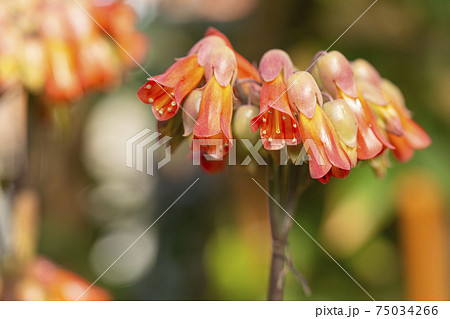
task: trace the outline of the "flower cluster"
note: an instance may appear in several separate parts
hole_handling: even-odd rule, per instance
[[[210,29],[204,38],[195,44],[189,52],[187,56],[179,59],[163,74],[150,78],[138,91],[139,98],[145,103],[150,104],[155,117],[160,121],[166,121],[175,116],[184,100],[183,116],[186,136],[193,134],[194,142],[198,139],[206,140],[208,139],[221,140],[221,144],[202,145],[201,151],[217,159],[223,158],[232,146],[231,124],[233,112],[233,88],[237,78],[251,78],[259,82],[259,76],[256,70],[251,64],[235,51],[226,37],[215,29]]]
[[[242,132],[242,117],[254,133],[258,131],[262,144],[266,150],[275,152],[286,147],[290,148],[301,144],[308,155],[310,176],[326,184],[332,176],[344,179],[360,160],[368,160],[382,174],[386,165],[379,164],[379,159],[384,158],[389,148],[400,162],[408,160],[416,149],[423,149],[432,142],[423,129],[411,119],[411,114],[406,107],[400,90],[393,84],[380,76],[373,66],[364,60],[349,61],[339,52],[320,52],[308,72],[298,71],[287,53],[281,50],[270,50],[263,55],[257,69],[235,51],[226,37],[214,29],[209,29],[204,38],[194,45],[187,56],[180,59],[163,74],[151,78],[137,93],[143,102],[151,105],[156,118],[160,121],[166,121],[174,117],[182,106],[183,112],[184,136],[193,135],[193,146],[196,139],[217,139],[223,141],[218,145],[203,145],[202,151],[216,158],[224,158],[232,145],[231,121],[241,124],[232,126],[234,131]],[[253,107],[249,102],[259,107],[259,114],[254,114]],[[251,101],[255,95],[258,101]]]
[[[66,1],[42,0],[1,0],[0,7],[0,87],[19,83],[30,91],[44,96],[50,101],[58,102],[78,99],[88,90],[104,88],[118,82],[123,71],[134,63],[128,55],[119,48],[105,32],[109,33],[130,55],[139,60],[144,56],[146,50],[145,37],[134,29],[136,17],[132,8],[121,1],[113,1],[103,5],[95,4],[93,0]]]

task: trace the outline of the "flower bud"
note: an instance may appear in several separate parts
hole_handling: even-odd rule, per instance
[[[277,49],[272,49],[264,54],[260,61],[259,70],[261,74],[262,79],[266,82],[273,81],[283,70],[284,79],[286,82],[288,78],[294,71],[294,66],[290,57],[285,51]]]
[[[357,81],[363,81],[368,82],[377,87],[381,86],[381,77],[377,70],[367,61],[363,59],[357,59],[351,63],[352,69],[355,77]]]
[[[232,126],[232,130],[236,139],[246,139],[250,140],[254,145],[259,138],[258,132],[253,132],[249,124],[252,119],[257,115],[258,115],[259,111],[257,107],[252,105],[242,105],[237,108],[233,117]]]
[[[217,36],[207,36],[196,43],[191,49],[187,55],[191,55],[197,53],[197,61],[199,65],[204,66],[205,66],[206,63],[209,55],[213,48],[222,46],[226,46],[226,44],[224,40]]]
[[[289,77],[287,82],[288,92],[287,92],[290,104],[307,117],[311,119],[314,115],[317,105],[322,106],[323,100],[322,95],[312,75],[307,72],[301,71],[293,74]]]
[[[403,134],[403,129],[400,118],[398,114],[394,108],[387,102],[382,93],[380,89],[371,83],[366,81],[361,80],[357,80],[357,87],[359,92],[363,98],[365,102],[369,104],[378,116],[380,126],[390,133],[400,136]]]
[[[365,100],[372,103],[380,106],[384,106],[388,104],[381,91],[379,88],[370,82],[363,80],[358,80],[356,81],[357,85],[357,89],[358,91]]]
[[[349,106],[345,101],[341,99],[336,99],[338,100],[331,101],[324,104],[323,108],[325,112],[330,120],[337,133],[339,138],[349,147],[356,147],[357,139],[357,122],[355,117]]]
[[[220,46],[212,49],[206,61],[205,70],[205,78],[208,82],[212,77],[214,75],[218,83],[223,87],[225,87],[230,84],[235,77],[237,72],[237,65],[235,55],[232,49],[228,47],[224,46]]]
[[[198,118],[200,103],[202,96],[202,91],[198,90],[193,90],[187,97],[183,104],[183,111],[182,116],[184,131],[183,136],[187,136],[192,134],[195,124],[196,119]]]
[[[350,97],[356,98],[357,94],[355,82],[351,66],[348,60],[339,51],[332,51],[321,56],[316,62],[317,71],[313,72],[318,75],[318,81],[323,87],[326,90],[335,98],[339,98],[339,93],[338,89]]]
[[[381,81],[381,88],[385,95],[387,99],[396,104],[400,109],[404,116],[411,118],[412,116],[410,110],[406,108],[405,104],[405,100],[403,95],[399,88],[389,80],[383,78]]]

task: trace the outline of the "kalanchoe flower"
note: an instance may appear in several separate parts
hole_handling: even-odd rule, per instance
[[[347,102],[355,116],[358,124],[357,145],[357,149],[358,159],[363,160],[373,158],[382,152],[386,147],[390,148],[394,148],[385,137],[383,132],[379,126],[375,115],[369,106],[365,103],[361,103],[361,97],[358,93],[350,63],[342,54],[337,51],[333,51],[322,55],[315,65],[312,73],[322,89],[326,91],[335,99],[343,99]]]
[[[395,147],[394,154],[398,160],[403,161],[409,160],[413,154],[414,149],[422,149],[430,145],[431,140],[423,129],[411,119],[411,113],[405,106],[403,96],[399,89],[393,84],[387,80],[381,78],[376,69],[368,62],[362,59],[357,59],[351,65],[357,81],[358,90],[362,94],[363,98],[375,111],[379,117],[382,127],[386,130],[389,140]]]
[[[325,183],[329,180],[328,175],[339,177],[346,177],[351,167],[351,163],[349,157],[340,144],[340,140],[330,120],[327,116],[322,108],[322,97],[319,88],[311,75],[306,72],[297,72],[289,77],[287,83],[289,88],[288,93],[289,100],[298,112],[302,142],[309,156],[309,165],[311,177]],[[346,132],[341,133],[347,137]],[[351,121],[346,120],[346,124]],[[351,138],[348,139],[351,144]]]
[[[79,0],[80,4],[70,1],[38,0],[1,0],[0,8],[0,86],[16,82],[22,85],[29,91],[44,98],[47,104],[74,102],[93,89],[103,89],[119,83],[124,70],[135,66],[135,59],[140,62],[148,48],[145,35],[136,31],[137,16],[131,6],[120,0],[109,1],[103,4],[93,0]],[[109,35],[120,43],[120,49],[108,35]],[[124,51],[133,56],[132,60]],[[80,10],[80,5],[87,11]]]
[[[357,122],[355,117],[353,113],[348,105],[345,101],[341,99],[337,99],[324,104],[323,108],[325,112],[330,120],[336,132],[340,142],[342,149],[346,152],[351,163],[351,167],[355,167],[357,163]]]
[[[205,69],[205,77],[207,81],[201,100],[199,110],[199,114],[193,131],[194,137],[194,144],[196,139],[207,139],[220,140],[221,142],[216,145],[202,145],[201,149],[215,158],[220,159],[226,154],[232,145],[231,122],[233,110],[232,92],[232,88],[237,72],[237,67],[234,53],[228,46],[221,46],[213,49],[207,59]]]
[[[206,31],[205,36],[217,36],[221,38],[225,42],[227,46],[233,50],[236,58],[237,64],[237,70],[238,68],[237,77],[240,79],[247,79],[249,78],[259,82],[260,80],[260,76],[257,69],[246,59],[239,54],[239,53],[235,51],[231,43],[227,37],[222,33],[218,30],[210,26]]]
[[[165,73],[149,78],[147,82],[138,90],[138,96],[142,102],[151,105],[155,117],[160,121],[164,121],[173,117],[178,111],[182,102],[187,95],[198,86],[204,75],[205,65],[207,59],[212,49],[219,46],[224,46],[225,42],[221,38],[214,36],[209,36],[197,42],[186,57],[180,59],[169,68]]]
[[[282,148],[286,145],[296,145],[300,143],[301,139],[298,122],[291,107],[286,93],[287,89],[286,82],[288,77],[293,73],[294,67],[290,58],[287,53],[281,50],[270,50],[262,57],[259,68],[263,82],[260,97],[260,113],[251,122],[251,127],[254,132],[260,129],[260,134],[264,147],[269,150],[278,150]]]
[[[408,161],[412,156],[414,152],[414,149],[423,149],[427,147],[431,144],[431,140],[427,133],[415,122],[411,119],[411,112],[405,107],[404,98],[399,88],[389,81],[385,79],[382,79],[381,84],[381,88],[387,101],[392,105],[399,114],[403,130],[403,136],[398,136],[394,134],[388,133],[389,139],[395,147],[393,151],[396,158],[401,162]]]
[[[389,133],[399,136],[403,136],[403,129],[399,114],[392,105],[387,102],[382,93],[381,88],[381,77],[376,69],[368,62],[362,59],[356,59],[352,64],[352,68],[356,81],[357,89],[361,96],[362,97],[361,102],[366,103],[373,109],[378,117],[380,127]]]

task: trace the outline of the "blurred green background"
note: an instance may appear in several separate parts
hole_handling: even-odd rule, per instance
[[[70,109],[71,125],[62,139],[52,128],[36,120],[29,123],[33,130],[30,169],[34,172],[42,206],[38,252],[92,282],[197,178],[201,178],[97,284],[110,290],[115,300],[265,300],[268,284],[270,245],[267,204],[264,194],[244,170],[227,168],[223,173],[209,175],[192,166],[189,147],[186,142],[175,152],[173,161],[152,177],[125,167],[125,140],[144,128],[155,128],[156,124],[149,108],[138,100],[135,93],[148,76],[138,67],[129,72],[122,86],[111,91],[91,95]],[[377,300],[430,298],[449,299],[449,202],[450,171],[448,167],[450,110],[450,1],[391,0],[380,0],[330,48],[341,51],[350,61],[360,57],[372,63],[382,75],[397,84],[403,92],[416,121],[428,132],[434,142],[429,149],[417,152],[409,163],[399,165],[394,159],[385,179],[377,179],[367,164],[361,164],[344,180],[333,179],[327,186],[314,181],[302,198],[295,216],[301,225]],[[249,60],[257,62],[266,50],[280,47],[288,52],[299,69],[306,69],[317,51],[327,49],[373,1],[359,0],[271,1],[267,0],[211,1],[166,0],[162,1],[130,1],[140,16],[138,28],[150,38],[149,53],[142,65],[152,76],[164,72],[176,56],[181,58],[202,35],[208,26],[216,27],[228,36],[237,51]],[[290,300],[368,300],[367,295],[295,224],[288,239],[295,267],[308,279],[313,295],[306,296],[294,275],[288,273],[285,299]],[[419,231],[416,227],[444,235],[435,238]],[[254,177],[264,183],[263,174]]]

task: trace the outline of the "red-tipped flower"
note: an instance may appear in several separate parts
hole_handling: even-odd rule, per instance
[[[342,54],[337,51],[333,51],[322,56],[317,62],[313,71],[313,74],[320,85],[325,90],[335,99],[343,99],[347,102],[355,116],[358,124],[357,149],[358,159],[363,160],[373,158],[382,152],[386,147],[393,148],[378,125],[376,117],[371,108],[365,103],[361,103],[361,96],[358,94],[351,66],[348,60]]]
[[[231,122],[233,110],[232,91],[232,86],[236,76],[237,68],[234,52],[227,46],[213,48],[206,62],[205,71],[205,77],[208,82],[205,88],[200,102],[199,113],[193,132],[194,136],[194,141],[200,139],[214,140],[214,144],[206,145],[200,141],[201,149],[210,155],[218,159],[222,159],[232,145]]]
[[[187,95],[198,86],[204,75],[205,65],[207,59],[212,49],[219,46],[224,46],[225,42],[221,38],[214,36],[209,36],[197,42],[186,57],[180,59],[169,68],[165,73],[148,79],[148,82],[141,87],[138,92],[138,97],[145,103],[151,105],[155,117],[160,121],[164,121],[173,117],[178,111],[182,102]]]
[[[288,77],[288,95],[290,103],[295,107],[299,115],[300,130],[303,144],[309,156],[309,165],[311,177],[325,183],[329,180],[328,176],[345,177],[352,166],[349,157],[341,146],[340,141],[334,127],[322,108],[322,96],[318,87],[311,74],[304,72],[298,72]]]
[[[369,105],[375,112],[379,120],[378,123],[382,129],[391,134],[399,136],[403,136],[403,129],[399,114],[392,105],[388,103],[386,99],[385,99],[381,90],[381,77],[376,69],[368,62],[362,59],[356,59],[352,64],[352,68],[356,81],[357,89],[361,97],[361,102]]]
[[[287,79],[293,72],[294,67],[290,58],[287,53],[281,50],[270,50],[262,57],[259,68],[263,82],[260,98],[260,114],[251,120],[251,127],[254,132],[260,129],[260,134],[264,147],[269,150],[278,150],[282,148],[286,145],[296,145],[300,143],[301,139],[298,121],[294,115],[294,111],[290,105],[287,95],[287,87],[286,83]]]
[[[399,136],[389,133],[388,134],[389,139],[396,148],[392,151],[399,162],[407,162],[412,156],[415,149],[423,149],[427,147],[431,144],[431,140],[427,133],[414,121],[412,120],[410,111],[406,107],[404,103],[404,98],[399,88],[389,81],[384,78],[381,83],[381,87],[386,98],[393,107],[395,108],[399,115],[403,129],[403,135]]]
[[[393,153],[398,160],[403,162],[409,160],[412,156],[415,149],[423,149],[430,145],[431,141],[426,132],[416,123],[411,118],[411,112],[406,108],[403,96],[399,89],[389,81],[382,78],[376,69],[368,62],[362,59],[356,59],[352,64],[352,68],[356,79],[358,90],[362,96],[362,100],[370,105],[374,110],[378,116],[380,126],[385,130],[390,141],[395,147]]]

